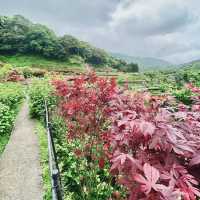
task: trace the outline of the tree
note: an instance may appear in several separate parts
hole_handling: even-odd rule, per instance
[[[1,42],[0,51],[2,53],[8,53],[25,52],[26,45],[25,41],[26,37],[26,34],[29,29],[31,25],[31,22],[30,22],[23,17],[19,15],[17,15],[13,17],[9,17],[1,16],[0,19],[0,44]]]
[[[69,35],[65,35],[59,39],[60,44],[62,45],[66,55],[68,56],[71,55],[78,55],[79,53],[80,45],[80,41],[75,38],[75,37]]]
[[[128,64],[127,63],[126,69],[125,67],[126,72],[138,72],[139,70],[138,64],[132,63]]]
[[[86,58],[86,62],[88,62],[88,63],[96,66],[101,65],[106,65],[108,62],[108,57],[107,53],[100,49],[94,48],[93,48],[90,55]]]
[[[57,37],[54,32],[46,27],[39,24],[34,24],[36,25],[33,25],[27,34],[26,39],[27,49],[27,53],[32,53],[41,54],[46,57],[51,58],[59,59],[63,59],[65,58],[65,54],[64,49],[60,43]]]

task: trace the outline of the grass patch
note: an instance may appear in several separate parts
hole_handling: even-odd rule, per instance
[[[73,70],[82,72],[85,68],[84,65],[84,61],[80,57],[76,56],[70,58],[66,61],[62,61],[44,58],[44,57],[37,55],[22,55],[18,54],[16,55],[0,55],[0,61],[4,62],[9,63],[17,67],[23,67],[28,66],[33,67],[46,69],[51,70]]]
[[[44,193],[43,194],[43,199],[46,200],[50,200],[52,199],[51,190],[51,181],[49,171],[48,151],[48,145],[46,131],[42,124],[39,122],[37,122],[36,126],[36,130],[38,135],[40,150],[40,161],[42,169],[43,188]]]

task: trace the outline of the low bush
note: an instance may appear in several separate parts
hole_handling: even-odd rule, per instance
[[[5,81],[8,75],[12,69],[12,66],[8,64],[2,64],[0,67],[0,82],[1,82]]]
[[[10,110],[9,106],[7,106],[0,102],[0,138],[2,135],[9,134],[11,132],[13,124],[14,118],[14,111]]]
[[[22,67],[24,68],[20,68],[20,69],[22,72],[25,78],[37,77],[42,78],[43,78],[47,72],[46,70],[34,68],[28,67]]]
[[[0,102],[10,107],[10,109],[15,109],[17,105],[21,102],[25,95],[24,93],[23,86],[19,83],[0,83]]]
[[[41,120],[43,121],[45,114],[45,110],[44,101],[45,99],[49,108],[50,108],[54,106],[56,101],[56,97],[52,95],[53,92],[51,84],[49,79],[43,79],[39,80],[35,79],[36,80],[33,80],[31,85],[29,89],[30,103],[30,114],[32,118],[36,118]]]
[[[21,74],[20,73],[18,70],[14,69],[12,69],[8,74],[6,78],[6,81],[12,82],[16,82],[23,81],[25,80],[23,75]]]
[[[183,88],[183,89],[175,91],[172,93],[175,98],[179,101],[187,105],[191,105],[192,103],[192,98],[191,100],[192,93],[189,89],[185,88]]]
[[[15,68],[14,68],[9,64],[2,64],[2,66],[0,66],[0,82],[4,82],[8,81],[15,82],[22,81],[24,80],[24,76],[23,75],[20,71],[19,69]]]

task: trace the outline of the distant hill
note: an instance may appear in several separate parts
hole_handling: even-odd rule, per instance
[[[139,69],[142,71],[153,70],[162,70],[168,68],[170,67],[168,66],[172,66],[174,65],[164,60],[155,58],[147,57],[136,57],[122,54],[118,53],[111,53],[112,56],[116,58],[118,58],[124,60],[129,63],[131,62],[133,63],[137,63],[139,65]]]
[[[200,69],[200,60],[196,60],[186,63],[180,65],[180,67],[186,68],[199,69]]]

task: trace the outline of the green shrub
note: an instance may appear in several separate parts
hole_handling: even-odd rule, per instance
[[[14,118],[14,111],[10,110],[9,106],[5,105],[4,104],[0,102],[0,136],[7,134],[9,134],[11,132],[13,124]]]
[[[12,70],[12,66],[8,64],[2,64],[2,67],[0,67],[0,81],[4,81],[8,75],[11,70]]]
[[[21,102],[25,95],[24,93],[23,86],[21,84],[17,83],[12,83],[8,82],[10,83],[0,83],[0,102],[10,107],[10,109],[15,109],[17,105]]]
[[[54,107],[56,101],[56,97],[53,96],[52,91],[53,91],[52,88],[51,84],[50,84],[48,79],[42,79],[40,80],[34,79],[30,87],[29,93],[30,99],[30,114],[32,118],[37,118],[35,119],[43,120],[45,115],[45,111],[44,100],[46,100],[49,108]]]
[[[186,89],[181,89],[183,90],[178,90],[174,92],[173,93],[173,94],[177,100],[187,105],[191,105],[192,104],[191,95],[192,97],[192,92],[190,90]]]
[[[38,77],[44,77],[47,72],[46,70],[36,68],[26,67],[22,67],[24,68],[20,68],[20,69],[22,72],[25,78]]]

